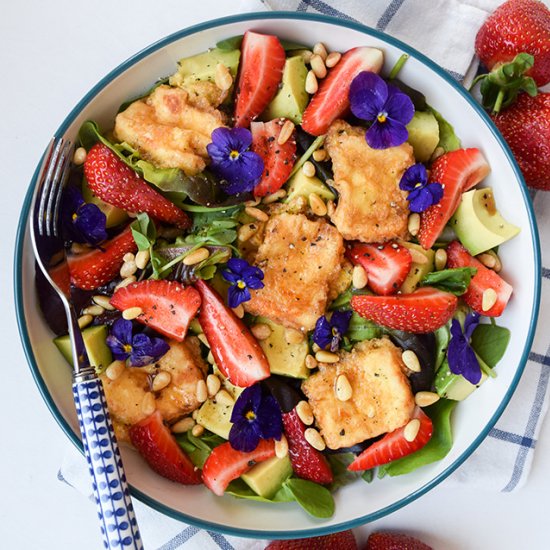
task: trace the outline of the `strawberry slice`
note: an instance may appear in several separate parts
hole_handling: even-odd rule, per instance
[[[61,289],[64,294],[68,296],[70,292],[70,282],[71,284],[70,272],[68,262],[64,261],[47,271],[53,282]]]
[[[368,539],[364,550],[433,550],[433,548],[414,537],[405,534],[389,532],[375,532],[370,535]]]
[[[472,267],[477,269],[477,272],[471,280],[467,292],[461,296],[467,304],[474,310],[482,315],[493,317],[500,316],[505,308],[511,296],[513,290],[512,286],[508,283],[494,271],[488,268],[475,258],[457,241],[452,241],[447,248],[447,264],[449,268]],[[485,312],[482,307],[483,295],[487,289],[492,289],[496,292],[497,298],[495,304]]]
[[[352,530],[347,530],[322,536],[299,539],[287,540],[276,540],[271,542],[264,550],[358,550],[358,546]]]
[[[154,218],[166,223],[172,224],[182,228],[187,228],[192,224],[188,215],[149,186],[142,178],[131,169],[107,147],[101,143],[97,143],[89,150],[84,166],[84,171],[89,187],[95,196],[109,204],[127,211],[136,213],[145,212]]]
[[[247,31],[244,36],[241,48],[241,56],[240,69],[237,86],[237,93],[235,103],[235,126],[242,127],[248,127],[253,120],[266,108],[275,95],[282,77],[286,57],[284,49],[276,36],[262,34],[251,31]]]
[[[254,196],[261,197],[273,193],[282,187],[287,180],[293,168],[296,158],[296,135],[294,131],[291,137],[282,145],[278,145],[278,137],[285,122],[285,118],[279,118],[266,123],[258,122],[252,122],[250,126],[252,137],[252,143],[251,150],[259,154],[264,163],[264,170],[262,178],[258,184],[254,189]]]
[[[317,91],[304,111],[302,119],[302,128],[307,132],[313,135],[318,136],[325,134],[331,124],[348,110],[349,106],[348,96],[351,83],[358,74],[364,71],[368,71],[377,73],[381,70],[383,63],[383,52],[379,49],[368,47],[356,47],[345,52],[337,65],[330,70],[326,78],[322,80]]]
[[[378,295],[391,295],[397,292],[408,275],[412,262],[412,258],[409,250],[393,241],[381,244],[374,244],[354,243],[346,250],[346,256],[356,265],[361,265],[368,274],[368,286]]]
[[[455,295],[430,287],[423,287],[411,293],[392,296],[380,296],[358,295],[352,297],[351,306],[358,314],[380,325],[399,330],[415,333],[427,333],[432,332],[446,323],[451,319],[456,309],[458,300]]]
[[[202,474],[202,478],[206,486],[218,496],[222,496],[229,483],[253,467],[256,463],[264,461],[275,456],[275,446],[272,440],[261,440],[254,451],[248,453],[236,450],[227,442],[215,447],[204,463]]]
[[[195,283],[202,299],[202,305],[199,315],[199,321],[209,344],[216,363],[223,375],[227,377],[234,386],[247,387],[270,376],[270,370],[268,361],[262,349],[246,325],[225,305],[221,296],[204,281],[200,280]]]
[[[100,248],[96,248],[84,253],[76,255],[69,255],[67,259],[72,284],[78,288],[85,290],[93,290],[108,283],[117,276],[122,265],[124,255],[129,252],[134,252],[138,249],[129,226],[122,233],[110,240],[102,244]]]
[[[142,308],[142,314],[137,317],[136,321],[151,327],[167,337],[180,341],[184,339],[191,321],[195,316],[201,304],[201,297],[195,288],[185,286],[179,282],[163,280],[144,280],[119,289],[114,293],[110,301],[112,305],[121,311],[134,307]]]
[[[443,187],[443,196],[440,202],[430,207],[422,213],[420,227],[417,237],[420,244],[426,250],[432,247],[458,206],[462,193],[470,189],[488,175],[490,168],[482,153],[476,148],[456,150],[445,154],[438,158],[432,165],[429,181],[442,183]]]
[[[198,470],[185,453],[167,427],[163,423],[161,413],[157,410],[153,414],[130,427],[129,432],[130,439],[132,443],[153,470],[162,476],[176,482],[187,485],[201,484],[201,478]]]
[[[282,415],[284,431],[288,441],[289,449],[289,455],[294,472],[298,477],[312,481],[321,484],[330,484],[333,480],[333,473],[327,460],[321,452],[313,448],[307,441],[304,435],[306,427],[299,417],[295,408],[289,412]]]
[[[381,439],[372,444],[359,455],[348,467],[349,470],[354,471],[367,470],[390,462],[410,454],[420,449],[426,445],[431,438],[433,431],[433,427],[431,419],[420,408],[416,406],[411,419],[417,419],[421,422],[419,430],[413,441],[408,441],[405,437],[405,426],[388,433]]]

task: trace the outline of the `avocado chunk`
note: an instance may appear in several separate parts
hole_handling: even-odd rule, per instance
[[[127,220],[128,215],[125,211],[107,203],[93,194],[85,178],[83,178],[82,189],[82,194],[85,202],[94,204],[106,215],[106,227],[109,228],[117,226]]]
[[[305,364],[305,359],[309,351],[308,344],[305,338],[302,342],[294,344],[287,343],[285,336],[285,328],[281,325],[275,323],[269,319],[264,317],[258,317],[256,322],[268,325],[272,331],[268,338],[259,342],[269,362],[271,373],[302,379],[308,378],[309,370]]]
[[[335,196],[333,192],[318,178],[316,176],[310,177],[305,175],[302,170],[298,170],[289,180],[287,184],[287,196],[284,202],[290,202],[298,196],[303,196],[307,199],[311,193],[315,193],[324,200],[334,200]]]
[[[487,379],[487,375],[483,371],[480,381],[477,385],[472,384],[461,375],[451,373],[447,360],[445,360],[437,372],[434,384],[436,392],[443,398],[460,401],[465,399]]]
[[[110,349],[105,342],[108,335],[108,327],[105,325],[98,325],[85,328],[82,332],[83,339],[90,363],[96,370],[99,375],[107,366],[113,362],[112,354]],[[73,363],[71,344],[69,334],[55,338],[53,342],[71,366]]]
[[[400,241],[400,245],[410,250],[416,250],[426,258],[426,261],[422,263],[413,261],[411,265],[409,273],[407,276],[400,289],[402,293],[406,294],[414,292],[417,288],[419,283],[426,275],[434,270],[434,261],[435,253],[433,249],[425,250],[424,248],[417,244],[404,241]]]
[[[233,409],[233,405],[223,404],[212,399],[207,399],[202,405],[198,411],[196,419],[196,422],[217,435],[225,439],[229,439],[229,434],[232,424],[230,420]]]
[[[293,471],[289,457],[285,456],[284,458],[273,457],[262,462],[254,466],[247,472],[240,477],[255,493],[264,498],[271,499],[275,494],[281,488],[283,483],[291,476]]]
[[[198,81],[206,81],[215,82],[216,67],[219,63],[225,65],[229,70],[234,79],[237,73],[240,57],[240,49],[228,50],[224,50],[215,48],[197,55],[181,59],[178,63],[179,67],[177,72],[171,76],[169,81],[170,85],[184,87],[188,84],[192,84]]]
[[[286,58],[282,79],[282,85],[278,92],[266,109],[263,115],[264,120],[270,120],[281,117],[289,119],[296,124],[300,124],[302,119],[302,115],[309,101],[309,96],[305,89],[305,82],[308,71],[301,55]]]
[[[473,256],[493,248],[514,237],[519,233],[520,228],[506,221],[498,211],[495,202],[492,188],[483,188],[463,193],[459,206],[450,221],[450,225],[462,243]]]
[[[408,134],[408,141],[413,148],[415,158],[417,162],[425,162],[429,160],[439,142],[439,125],[436,118],[431,112],[421,111],[416,111],[412,119],[407,126]]]

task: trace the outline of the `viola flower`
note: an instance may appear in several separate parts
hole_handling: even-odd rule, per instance
[[[127,360],[130,367],[142,367],[150,364],[156,361],[166,354],[169,349],[169,345],[161,338],[147,336],[146,334],[140,333],[133,335],[133,326],[131,321],[120,318],[115,321],[112,326],[106,341],[116,360]]]
[[[422,163],[418,163],[411,166],[404,172],[399,184],[400,190],[409,191],[408,198],[410,211],[419,213],[424,211],[431,206],[439,203],[443,196],[443,187],[441,183],[437,182],[428,182],[427,170]]]
[[[470,340],[473,332],[479,323],[479,313],[473,312],[466,316],[464,323],[464,329],[462,329],[460,322],[456,319],[452,319],[451,330],[451,338],[448,346],[447,357],[450,371],[454,374],[461,374],[467,380],[474,385],[479,383],[482,375],[480,365],[474,352],[470,344]]]
[[[313,336],[313,340],[320,348],[325,349],[329,346],[330,352],[336,352],[345,333],[348,329],[350,321],[352,315],[352,311],[335,311],[329,321],[326,316],[322,316],[317,320]]]
[[[236,401],[230,419],[233,424],[229,434],[229,442],[234,449],[244,452],[250,452],[254,450],[262,439],[268,440],[273,439],[280,440],[282,433],[282,420],[280,408],[272,395],[264,393],[258,383],[244,389]]]
[[[107,239],[106,224],[106,215],[101,211],[97,205],[85,202],[81,193],[76,187],[68,187],[64,192],[63,196],[62,211],[62,218],[64,227],[70,239],[79,243],[87,243],[94,246]]]
[[[259,268],[255,266],[251,266],[246,260],[238,258],[231,258],[227,263],[228,269],[222,270],[222,275],[225,280],[231,283],[228,293],[228,305],[232,308],[236,307],[240,304],[251,299],[250,289],[256,290],[264,287],[263,279],[264,275],[263,271]]]
[[[351,111],[356,117],[372,123],[366,133],[366,140],[369,146],[374,149],[384,149],[400,145],[408,139],[408,131],[406,126],[411,120],[414,114],[414,107],[410,98],[393,86],[387,84],[380,76],[373,72],[363,71],[356,76],[350,86],[349,96]]]
[[[232,128],[219,127],[211,133],[212,143],[207,145],[207,150],[211,160],[211,167],[215,174],[223,180],[225,192],[232,195],[251,191],[260,180],[264,170],[264,164],[262,159],[257,153],[248,150],[252,143],[252,134],[248,129],[236,127]]]

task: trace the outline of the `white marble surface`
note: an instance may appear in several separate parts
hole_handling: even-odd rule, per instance
[[[143,0],[98,0],[92,2],[21,0],[4,4],[0,21],[0,64],[3,82],[0,88],[0,103],[2,115],[0,142],[1,178],[0,222],[2,227],[0,242],[2,262],[0,284],[1,302],[5,311],[0,317],[0,340],[4,356],[2,363],[3,381],[0,385],[0,409],[2,424],[0,435],[0,548],[19,550],[97,549],[101,546],[94,505],[71,488],[57,480],[57,472],[68,441],[46,408],[33,382],[23,354],[17,331],[13,304],[12,273],[13,242],[20,206],[38,158],[52,134],[69,110],[104,74],[132,54],[152,42],[183,27],[211,18],[243,11],[263,8],[259,0],[230,1],[202,0],[198,2],[167,0],[155,3]],[[550,533],[547,504],[550,493],[550,470],[546,464],[550,455],[550,424],[548,420],[543,428],[530,478],[524,488],[513,494],[481,493],[474,486],[451,490],[444,483],[410,506],[358,531],[362,538],[376,528],[390,528],[419,535],[438,550],[493,549],[512,550],[523,548],[542,550],[550,547]]]

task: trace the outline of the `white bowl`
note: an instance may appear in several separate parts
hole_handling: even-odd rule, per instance
[[[155,474],[133,449],[123,448],[124,462],[134,496],[167,515],[201,527],[238,535],[271,538],[303,537],[337,531],[377,519],[411,502],[435,486],[461,464],[483,440],[506,406],[522,373],[531,344],[537,317],[540,291],[540,254],[536,225],[528,194],[519,170],[506,144],[487,116],[464,89],[430,60],[404,44],[379,32],[355,23],[310,14],[273,12],[241,15],[217,20],[186,29],[162,40],[139,53],[109,74],[88,93],[60,126],[57,135],[74,139],[82,122],[88,119],[96,120],[104,128],[109,128],[120,103],[144,93],[157,79],[173,73],[179,59],[205,50],[224,38],[242,34],[249,28],[301,43],[313,44],[322,40],[330,50],[344,51],[354,46],[367,45],[385,50],[385,74],[404,51],[411,56],[399,75],[405,82],[425,93],[429,102],[453,124],[465,147],[480,147],[493,169],[483,184],[493,187],[497,203],[504,217],[522,228],[520,235],[501,248],[505,277],[514,287],[513,298],[499,322],[511,329],[512,337],[505,356],[497,368],[498,378],[490,380],[456,409],[453,418],[454,445],[446,458],[406,476],[378,480],[368,485],[361,480],[336,492],[336,512],[332,518],[322,521],[311,518],[294,504],[271,505],[215,496],[202,486],[188,487],[175,484]],[[70,439],[80,448],[79,432],[71,391],[71,374],[52,342],[52,334],[37,311],[34,283],[34,264],[28,231],[28,219],[31,193],[35,183],[36,173],[24,203],[16,244],[15,280],[17,311],[21,336],[30,366],[40,391],[52,413]]]

